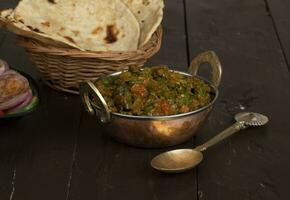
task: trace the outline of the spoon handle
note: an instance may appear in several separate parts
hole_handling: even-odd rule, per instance
[[[220,133],[205,143],[196,147],[195,150],[200,151],[204,151],[208,148],[225,139],[237,132],[238,132],[243,129],[247,128],[247,127],[243,121],[241,122],[237,122],[228,128],[224,130]]]

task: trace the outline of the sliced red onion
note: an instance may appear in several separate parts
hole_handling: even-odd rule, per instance
[[[15,106],[17,107],[12,108],[7,111],[9,113],[13,113],[20,109],[24,108],[25,106],[29,105],[33,97],[32,91],[30,90],[29,89],[29,93],[28,95],[24,101],[18,105]]]
[[[8,64],[6,61],[0,59],[0,75],[1,75],[9,69],[9,65]]]
[[[25,92],[15,96],[9,100],[2,103],[0,103],[0,110],[7,110],[12,108],[24,102],[30,94],[30,92],[32,91],[28,90]]]
[[[13,70],[9,70],[0,75],[0,103],[3,103],[10,100],[10,99],[19,94],[23,93],[29,89],[29,84],[28,80],[17,72]],[[18,83],[20,86],[19,91],[16,91],[9,93],[6,91],[5,90],[9,81],[14,80],[12,79],[17,80],[20,82]]]

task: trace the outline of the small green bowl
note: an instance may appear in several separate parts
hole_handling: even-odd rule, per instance
[[[34,79],[29,75],[21,71],[14,69],[12,70],[14,70],[21,74],[22,76],[26,77],[29,82],[30,87],[32,91],[33,97],[32,102],[27,106],[22,109],[20,109],[20,111],[14,113],[3,115],[5,116],[0,116],[0,119],[7,119],[21,117],[31,113],[37,109],[39,105],[40,101],[39,97],[39,93],[37,85]]]

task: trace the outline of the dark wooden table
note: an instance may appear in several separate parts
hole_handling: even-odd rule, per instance
[[[0,57],[6,60],[15,67],[33,75],[41,89],[42,101],[40,108],[33,114],[19,119],[0,121],[0,200],[77,200],[100,199],[113,200],[118,199],[137,200],[191,200],[195,199],[216,200],[264,200],[289,199],[290,179],[290,122],[289,118],[290,104],[290,12],[290,0],[167,0],[163,25],[165,33],[161,52],[149,61],[149,65],[162,63],[169,64],[172,68],[185,71],[191,58],[204,50],[215,50],[220,57],[224,72],[220,90],[221,94],[209,119],[194,139],[178,147],[192,147],[196,144],[200,144],[231,124],[235,113],[246,110],[264,113],[270,117],[270,123],[265,127],[249,129],[206,151],[204,161],[198,168],[182,174],[174,175],[161,174],[152,170],[149,164],[151,157],[167,149],[150,150],[133,148],[116,142],[106,136],[97,120],[84,112],[79,97],[56,92],[44,85],[38,76],[34,66],[29,62],[24,50],[16,45],[14,35],[0,29]],[[16,5],[16,0],[0,1],[0,9]]]

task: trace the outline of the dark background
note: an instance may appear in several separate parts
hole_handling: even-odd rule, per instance
[[[286,0],[167,0],[163,24],[164,36],[162,48],[158,54],[149,61],[149,65],[163,63],[185,72],[192,57],[205,50],[214,50],[219,56],[223,66],[223,75],[219,99],[205,126],[200,130],[195,139],[177,147],[192,147],[196,144],[200,144],[233,123],[234,114],[241,111],[254,111],[263,113],[269,116],[271,122],[265,127],[249,129],[206,151],[203,163],[197,168],[184,174],[173,175],[161,174],[152,170],[149,164],[151,157],[167,149],[148,150],[133,148],[113,141],[104,134],[98,121],[83,111],[79,97],[56,92],[43,84],[33,65],[28,59],[23,49],[15,45],[15,36],[0,28],[0,57],[8,61],[11,65],[32,75],[37,81],[41,91],[42,99],[40,108],[32,114],[19,119],[0,121],[0,199],[42,200],[125,199],[130,200],[141,199],[191,200],[195,199],[216,200],[232,199],[237,200],[268,200],[289,199],[288,194],[290,182],[290,123],[289,119],[290,103],[290,75],[289,71],[290,47],[290,2]],[[1,0],[0,9],[15,6],[17,1]]]

